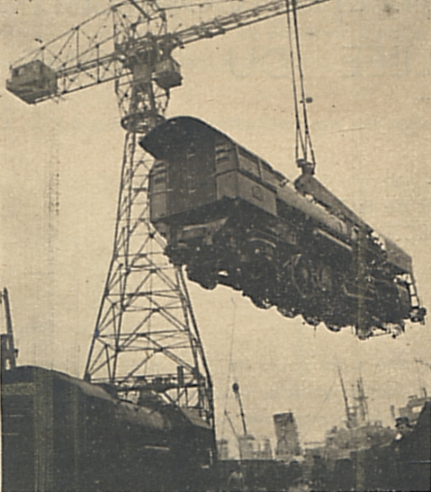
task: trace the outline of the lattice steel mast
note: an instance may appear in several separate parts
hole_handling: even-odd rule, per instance
[[[122,115],[121,125],[126,130],[113,253],[86,367],[85,378],[97,382],[108,382],[115,385],[118,391],[151,390],[164,394],[169,400],[183,407],[196,408],[209,423],[213,422],[212,386],[198,330],[181,270],[169,264],[163,253],[164,242],[151,225],[147,198],[148,176],[153,160],[138,146],[138,139],[163,120],[170,87],[180,83],[179,71],[168,49],[156,42],[156,37],[166,33],[166,18],[155,2],[131,3],[132,15],[113,8],[114,32],[114,47],[120,58],[115,67],[117,81],[116,92]],[[162,64],[166,80],[156,82],[153,76]],[[124,82],[124,71],[128,71]]]

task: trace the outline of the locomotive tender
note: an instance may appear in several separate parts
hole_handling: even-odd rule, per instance
[[[426,310],[420,306],[413,277],[411,257],[390,240],[377,233],[322,185],[314,176],[313,168],[306,161],[298,162],[303,174],[293,183],[263,160],[236,143],[226,135],[197,119],[190,117],[175,117],[161,124],[140,140],[140,145],[156,158],[149,177],[150,219],[156,228],[167,240],[166,253],[173,264],[186,266],[189,279],[210,290],[220,283],[239,290],[261,309],[275,306],[282,315],[292,318],[300,314],[311,326],[323,322],[330,330],[337,331],[346,326],[354,326],[359,338],[365,339],[379,329],[396,335],[404,330],[404,320],[423,322]]]

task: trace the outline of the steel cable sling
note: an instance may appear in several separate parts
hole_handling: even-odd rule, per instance
[[[304,80],[300,47],[298,23],[297,18],[297,4],[296,0],[286,0],[287,18],[287,24],[289,37],[290,59],[292,78],[292,84],[294,99],[295,120],[296,124],[295,151],[295,158],[297,162],[301,160],[307,161],[309,149],[311,161],[314,171],[315,165],[315,157],[310,134],[306,105],[307,101],[305,94],[304,84]],[[301,100],[298,102],[298,92],[295,65],[295,60],[296,62],[299,78],[300,92]],[[299,104],[302,104],[302,113],[304,132],[302,131]],[[301,146],[302,156],[299,155],[299,148]],[[292,31],[296,40],[293,41]]]

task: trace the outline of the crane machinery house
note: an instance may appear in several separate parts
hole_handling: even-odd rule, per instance
[[[57,93],[57,81],[55,72],[40,60],[35,60],[11,69],[11,78],[6,83],[6,89],[29,104],[33,104],[38,100],[53,96]]]

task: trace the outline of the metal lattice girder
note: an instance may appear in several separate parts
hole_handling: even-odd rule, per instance
[[[164,241],[150,223],[147,195],[149,170],[153,161],[137,144],[138,134],[128,132],[126,136],[113,254],[94,334],[86,370],[86,378],[96,382],[105,382],[116,385],[120,390],[132,390],[142,386],[144,382],[152,388],[158,380],[160,392],[179,405],[195,407],[204,412],[208,419],[213,419],[211,384],[197,327],[181,270],[170,264],[163,253]]]
[[[11,71],[34,61],[39,60],[55,74],[57,86],[55,92],[38,96],[30,102],[35,103],[51,98],[57,97],[89,87],[114,80],[118,80],[120,67],[124,61],[124,50],[120,49],[118,40],[125,41],[124,37],[120,38],[120,34],[142,38],[150,34],[154,36],[161,36],[164,32],[166,24],[163,10],[159,9],[156,2],[151,0],[140,0],[136,2],[126,0],[115,4],[75,26],[66,32],[16,61],[11,67]],[[126,76],[131,70],[125,70],[121,76]],[[112,29],[113,23],[116,29]]]
[[[133,52],[138,52],[152,40],[162,49],[172,50],[202,39],[207,39],[287,13],[286,0],[276,0],[226,15],[221,15],[211,20],[194,25],[184,27],[173,32],[167,32],[166,23],[166,9],[160,8],[155,0],[125,0],[114,4],[21,58],[11,65],[11,78],[6,85],[9,90],[28,103],[36,103],[61,96],[110,81],[115,81],[117,85],[129,85],[127,79],[132,71],[128,61]],[[40,90],[40,80],[34,80],[20,88],[19,77],[14,78],[14,73],[32,62],[41,62],[46,70],[55,80],[46,90]],[[296,8],[300,9],[326,2],[330,0],[297,0]]]

